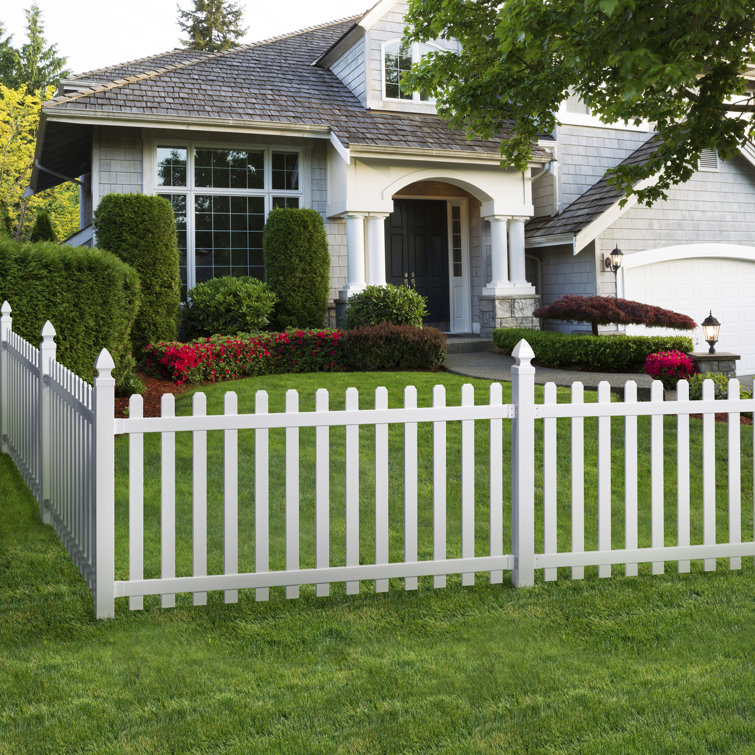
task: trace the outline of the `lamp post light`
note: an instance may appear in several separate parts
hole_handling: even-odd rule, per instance
[[[712,316],[712,311],[711,309],[709,315],[701,323],[704,335],[704,339],[709,345],[709,354],[715,354],[715,345],[719,339],[720,323],[716,318]]]
[[[609,256],[604,257],[604,267],[614,273],[615,279],[615,295],[618,299],[618,282],[617,278],[618,272],[622,265],[624,253],[616,246]]]

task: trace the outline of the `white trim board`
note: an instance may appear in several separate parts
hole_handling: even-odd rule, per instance
[[[623,260],[622,269],[630,269],[658,263],[683,259],[705,258],[734,259],[749,261],[755,263],[755,247],[731,244],[690,244],[686,245],[678,245],[625,254]]]

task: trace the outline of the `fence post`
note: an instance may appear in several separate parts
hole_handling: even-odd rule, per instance
[[[512,425],[512,553],[516,561],[512,573],[512,581],[515,587],[534,586],[534,421],[535,417],[534,388],[535,368],[530,364],[535,355],[526,340],[521,339],[511,353],[517,362],[512,367],[512,402],[515,408],[515,415]]]
[[[94,381],[94,436],[95,512],[95,587],[94,591],[95,617],[99,619],[114,617],[114,392],[115,382],[111,375],[115,365],[109,351],[102,349],[95,363],[97,375]]]
[[[56,359],[55,329],[49,320],[44,323],[41,333],[42,337],[38,354],[39,386],[38,424],[39,494],[40,513],[42,522],[51,525],[50,502],[51,416],[51,391],[49,377],[52,371],[51,365]]]
[[[7,431],[9,391],[9,375],[7,346],[12,329],[11,306],[6,299],[0,309],[0,453],[7,453],[8,449],[5,439]]]

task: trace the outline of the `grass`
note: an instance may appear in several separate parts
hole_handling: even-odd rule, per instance
[[[268,603],[255,603],[250,592],[241,592],[239,605],[223,605],[221,595],[211,593],[209,606],[162,610],[151,604],[142,612],[131,613],[119,602],[115,621],[95,622],[91,597],[51,528],[40,525],[36,503],[6,456],[0,462],[0,752],[426,752],[751,752],[755,734],[754,658],[755,584],[752,559],[746,559],[741,573],[729,572],[721,561],[718,573],[679,575],[598,580],[590,570],[585,581],[564,580],[524,590],[488,585],[482,574],[474,587],[434,590],[422,579],[419,591],[374,595],[366,586],[360,597],[316,599],[306,589],[299,600],[287,601],[274,589]],[[288,384],[309,391],[304,376],[283,376],[268,384],[277,397]],[[238,384],[241,406],[249,406],[246,382]],[[220,388],[210,390],[208,405],[217,407]],[[438,376],[410,376],[415,381],[432,384]],[[442,376],[451,391],[454,378]],[[752,501],[751,486],[742,498]]]

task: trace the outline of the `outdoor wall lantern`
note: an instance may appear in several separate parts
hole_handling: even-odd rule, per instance
[[[622,264],[623,258],[623,252],[616,246],[609,256],[604,258],[604,263],[605,267],[616,275]]]
[[[712,310],[710,310],[710,314],[701,323],[704,335],[704,340],[710,345],[708,354],[715,354],[714,344],[719,340],[720,323],[716,318],[712,316]]]

